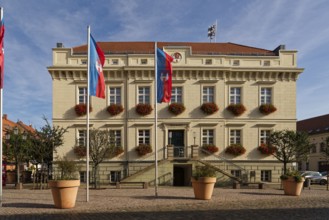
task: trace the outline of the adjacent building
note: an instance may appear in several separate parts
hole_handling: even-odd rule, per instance
[[[98,42],[107,57],[103,68],[106,84],[106,100],[92,97],[91,101],[90,126],[94,128],[107,129],[114,132],[117,145],[123,147],[123,153],[102,163],[100,171],[102,183],[116,182],[123,179],[127,181],[142,181],[154,184],[155,135],[157,139],[159,166],[159,183],[171,185],[189,185],[192,172],[197,164],[209,163],[219,168],[218,181],[227,181],[226,175],[242,177],[249,181],[279,182],[279,177],[282,171],[282,164],[273,157],[259,152],[258,147],[265,143],[271,131],[286,129],[296,130],[296,80],[303,70],[297,66],[297,50],[287,50],[283,44],[273,50],[269,50],[229,43],[158,42],[157,46],[173,57],[173,83],[171,103],[158,104],[157,134],[155,134],[154,89],[154,42]],[[85,103],[87,91],[87,45],[65,48],[62,43],[58,43],[56,48],[53,48],[53,63],[48,68],[53,84],[53,124],[69,128],[65,136],[65,145],[57,150],[57,155],[65,155],[81,164],[80,170],[81,180],[85,182],[85,158],[77,158],[73,150],[76,145],[84,145],[86,130],[86,116],[78,116],[75,110],[77,105]],[[245,153],[237,155],[226,152],[229,145],[242,145],[245,149]],[[154,109],[146,115],[137,114],[136,109],[137,104],[148,104]],[[136,152],[136,147],[142,144],[151,145],[152,152],[142,156]],[[185,111],[176,115],[168,110],[172,102],[185,106]],[[117,115],[111,115],[107,109],[112,104],[119,104],[125,109]],[[216,146],[219,150],[211,155],[205,152],[201,146]],[[210,112],[214,106],[208,103],[215,103],[219,111]],[[201,106],[206,103],[206,113],[201,110]],[[233,113],[227,109],[233,103]],[[260,106],[266,107],[260,112]]]
[[[317,171],[321,172],[329,170],[329,165],[326,157],[323,153],[326,147],[326,140],[329,136],[329,114],[324,115],[302,120],[297,122],[297,130],[305,132],[309,134],[309,140],[312,145],[311,151],[307,161],[300,163],[300,170],[308,170]]]

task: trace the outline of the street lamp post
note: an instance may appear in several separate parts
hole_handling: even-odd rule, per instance
[[[194,146],[196,143],[196,132],[193,132]]]

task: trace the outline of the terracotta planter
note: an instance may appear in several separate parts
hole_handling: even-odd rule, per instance
[[[51,189],[55,206],[56,208],[65,209],[73,208],[75,206],[78,189],[80,185],[80,180],[60,180],[56,181],[49,181],[49,186]]]
[[[216,183],[216,178],[214,177],[201,177],[196,180],[195,178],[191,178],[192,186],[194,190],[194,194],[196,199],[206,200],[210,200],[211,199],[215,183]]]
[[[284,194],[286,195],[299,196],[301,193],[302,187],[303,189],[303,184],[305,180],[304,181],[304,178],[302,182],[296,182],[294,178],[295,177],[288,177],[288,179],[286,180],[282,180],[283,190],[284,188]]]

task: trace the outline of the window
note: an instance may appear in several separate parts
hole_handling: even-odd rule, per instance
[[[270,88],[261,88],[261,92],[260,96],[261,100],[261,104],[271,104],[272,102],[272,89]]]
[[[121,130],[110,130],[111,142],[113,144],[118,147],[121,146],[122,146],[121,143]]]
[[[147,59],[141,59],[141,64],[145,65],[146,63],[147,65]]]
[[[270,66],[270,61],[264,61],[263,64],[263,66]]]
[[[81,60],[81,64],[83,64],[83,65],[87,64],[87,60]]]
[[[87,101],[87,87],[79,87],[78,89],[79,95],[78,100],[78,104],[85,104]]]
[[[206,65],[211,65],[212,63],[212,59],[206,59],[205,62]]]
[[[324,142],[321,142],[320,145],[320,152],[326,152],[326,147]]]
[[[203,103],[205,103],[214,102],[214,87],[203,87]]]
[[[230,130],[230,145],[233,144],[241,144],[241,130]]]
[[[233,66],[239,66],[240,65],[240,61],[238,60],[233,60]]]
[[[138,103],[145,104],[150,104],[150,87],[139,87],[138,92]]]
[[[150,144],[150,130],[139,130],[138,133],[138,143],[141,144]]]
[[[119,64],[119,60],[117,59],[112,59],[112,65],[118,65]]]
[[[261,170],[261,181],[266,182],[271,182],[271,170]]]
[[[110,182],[119,182],[121,179],[121,171],[110,171]]]
[[[172,91],[171,102],[174,103],[182,103],[182,87],[172,87]]]
[[[270,132],[272,131],[268,130],[261,130],[260,133],[260,144],[267,144],[268,139],[270,135]]]
[[[112,104],[121,104],[121,88],[119,87],[110,87],[109,90],[109,103]]]
[[[312,144],[311,151],[311,153],[316,153],[317,152],[317,148],[316,144]]]
[[[240,104],[241,102],[241,88],[239,87],[233,87],[231,88],[230,89],[230,104]]]
[[[77,141],[79,146],[86,146],[86,130],[78,130],[78,139]]]
[[[80,171],[79,174],[80,178],[80,182],[85,183],[86,183],[86,179],[87,179],[86,175],[86,171]]]
[[[241,178],[241,170],[231,170],[231,174],[236,177],[239,178]]]
[[[214,130],[210,129],[204,129],[202,133],[202,143],[205,144],[213,144],[214,142]]]

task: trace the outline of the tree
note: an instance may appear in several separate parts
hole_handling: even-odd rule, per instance
[[[17,177],[17,184],[21,183],[20,182],[20,171],[19,167],[22,162],[28,161],[29,155],[28,141],[26,139],[26,134],[25,132],[21,132],[16,126],[14,129],[6,131],[6,139],[4,143],[6,149],[5,153],[8,160],[11,160],[15,162],[16,171]]]
[[[285,175],[287,172],[287,165],[288,163],[301,161],[306,159],[310,152],[311,146],[308,140],[308,135],[303,132],[297,132],[290,130],[284,130],[280,131],[276,131],[271,134],[268,140],[269,145],[276,148],[276,151],[272,153],[273,156],[283,163],[283,171]]]
[[[99,164],[102,163],[105,158],[108,158],[114,155],[115,155],[116,147],[114,140],[114,134],[108,130],[92,129],[89,134],[89,148],[90,150],[89,155],[92,162],[94,184],[94,188],[98,188],[98,184],[97,177]]]
[[[56,149],[64,144],[64,135],[67,131],[67,128],[56,126],[52,126],[44,116],[44,119],[46,123],[40,130],[36,129],[35,132],[30,132],[29,138],[31,143],[30,152],[31,157],[36,165],[41,164],[41,172],[39,173],[37,168],[36,176],[40,176],[39,182],[40,180],[40,188],[43,188],[42,183],[46,181],[49,175],[49,171],[53,161],[53,152],[56,152]],[[46,170],[44,164],[48,165]],[[47,170],[47,173],[44,171]]]

